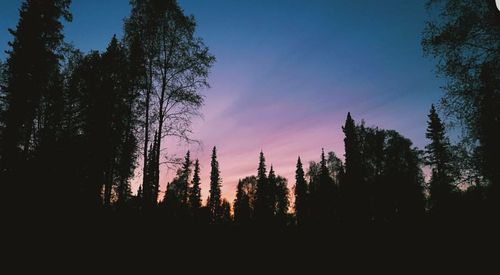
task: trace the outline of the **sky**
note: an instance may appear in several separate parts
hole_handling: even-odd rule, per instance
[[[427,115],[431,104],[440,102],[442,81],[435,76],[434,61],[424,57],[420,44],[421,35],[427,16],[422,0],[391,0],[369,1],[335,0],[246,0],[178,0],[185,13],[194,15],[198,24],[196,34],[201,37],[217,59],[209,77],[210,88],[202,91],[206,98],[202,111],[204,117],[195,119],[193,126],[193,137],[201,141],[202,145],[185,145],[173,140],[167,141],[167,152],[182,157],[189,148],[193,157],[200,159],[202,179],[202,196],[208,196],[211,148],[217,145],[223,196],[233,201],[238,179],[256,174],[259,152],[264,151],[268,167],[272,164],[277,174],[287,177],[289,187],[293,187],[296,160],[299,155],[304,163],[319,159],[322,149],[333,151],[342,159],[344,155],[342,126],[349,111],[356,121],[364,120],[366,125],[396,130],[413,141],[415,146],[422,148],[426,145],[425,134]],[[113,35],[122,36],[123,20],[130,12],[127,0],[72,0],[73,22],[66,24],[64,32],[67,40],[83,51],[104,50]],[[17,22],[20,0],[0,0],[0,59],[4,60],[10,36],[6,28],[14,28]],[[176,171],[164,168],[160,179],[162,191]],[[142,176],[138,173],[132,183],[135,191]]]

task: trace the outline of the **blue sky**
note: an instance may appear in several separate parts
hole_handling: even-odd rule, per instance
[[[292,180],[295,162],[298,154],[306,161],[318,158],[322,148],[335,151],[339,156],[343,156],[343,139],[341,127],[349,110],[357,121],[364,119],[367,125],[396,130],[413,140],[415,145],[421,148],[426,144],[425,133],[427,114],[431,104],[440,101],[442,82],[434,74],[434,61],[424,58],[420,44],[421,35],[427,15],[422,0],[347,1],[298,0],[278,1],[179,0],[186,13],[194,15],[198,23],[197,34],[202,37],[217,59],[210,76],[211,88],[205,91],[204,118],[196,120],[193,126],[195,137],[203,141],[203,147],[178,145],[172,140],[169,152],[181,154],[189,147],[200,160],[204,177],[208,177],[210,148],[217,144],[227,196],[231,199],[237,179],[255,172],[259,150],[263,149],[270,164],[274,164],[276,171]],[[66,39],[84,51],[104,49],[114,33],[121,36],[123,20],[129,13],[128,0],[74,0],[71,9],[75,20],[65,27]],[[14,28],[18,18],[18,8],[21,1],[2,1],[0,3],[0,49],[5,50],[10,39],[7,28]],[[163,178],[167,178],[173,173],[165,170]],[[3,52],[0,58],[5,59]]]

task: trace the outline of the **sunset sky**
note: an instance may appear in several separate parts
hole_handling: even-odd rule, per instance
[[[425,134],[427,113],[432,103],[437,103],[441,95],[441,81],[435,77],[433,61],[424,57],[420,45],[421,34],[427,15],[421,0],[344,1],[324,0],[303,1],[184,0],[179,2],[187,14],[193,14],[198,22],[197,33],[205,42],[217,59],[209,79],[212,88],[202,91],[207,96],[202,117],[193,123],[194,137],[202,142],[202,146],[187,146],[172,140],[168,142],[169,153],[183,155],[188,148],[201,162],[203,197],[207,197],[211,147],[217,146],[223,184],[223,196],[233,201],[238,179],[256,173],[259,151],[264,150],[268,167],[272,164],[277,173],[288,178],[290,188],[294,183],[295,163],[299,154],[305,163],[319,158],[322,147],[343,158],[343,135],[341,127],[349,110],[356,121],[365,120],[367,125],[396,130],[412,140],[420,148],[426,145]],[[74,18],[65,28],[66,40],[86,52],[92,49],[104,50],[113,34],[122,35],[123,20],[130,12],[127,0],[74,0],[71,8]],[[6,56],[3,51],[8,49],[7,43],[11,38],[6,28],[15,28],[18,18],[19,0],[0,1],[0,59],[4,60]],[[161,190],[174,173],[163,168],[161,180]],[[135,191],[142,175],[138,175],[132,184]]]

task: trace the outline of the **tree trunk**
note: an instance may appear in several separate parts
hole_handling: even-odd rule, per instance
[[[153,79],[152,70],[152,61],[150,57],[148,67],[149,65],[149,77],[146,92],[146,99],[145,106],[146,104],[145,115],[144,140],[143,163],[143,202],[145,207],[151,206],[151,191],[150,182],[147,176],[148,166],[147,168],[148,156],[149,130],[149,116],[150,100],[150,96],[152,89],[152,77]]]

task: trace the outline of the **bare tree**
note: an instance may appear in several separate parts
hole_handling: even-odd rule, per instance
[[[131,26],[143,26],[134,32],[146,37],[145,59],[147,68],[146,75],[144,123],[145,132],[144,141],[144,159],[147,160],[148,137],[153,127],[159,138],[155,145],[156,169],[159,169],[162,152],[162,142],[169,137],[175,137],[185,142],[195,141],[191,138],[191,127],[192,118],[200,115],[199,110],[203,103],[204,98],[200,90],[209,86],[207,79],[211,67],[215,60],[201,39],[194,35],[196,25],[194,17],[184,15],[183,11],[174,0],[162,1],[133,1],[133,15],[129,21]],[[157,183],[159,179],[159,173],[154,173],[154,178],[148,179],[145,175],[143,181],[143,189],[145,200],[151,199],[154,203],[157,198],[148,198],[149,190],[148,191],[149,181]],[[133,19],[138,22],[134,23]]]

